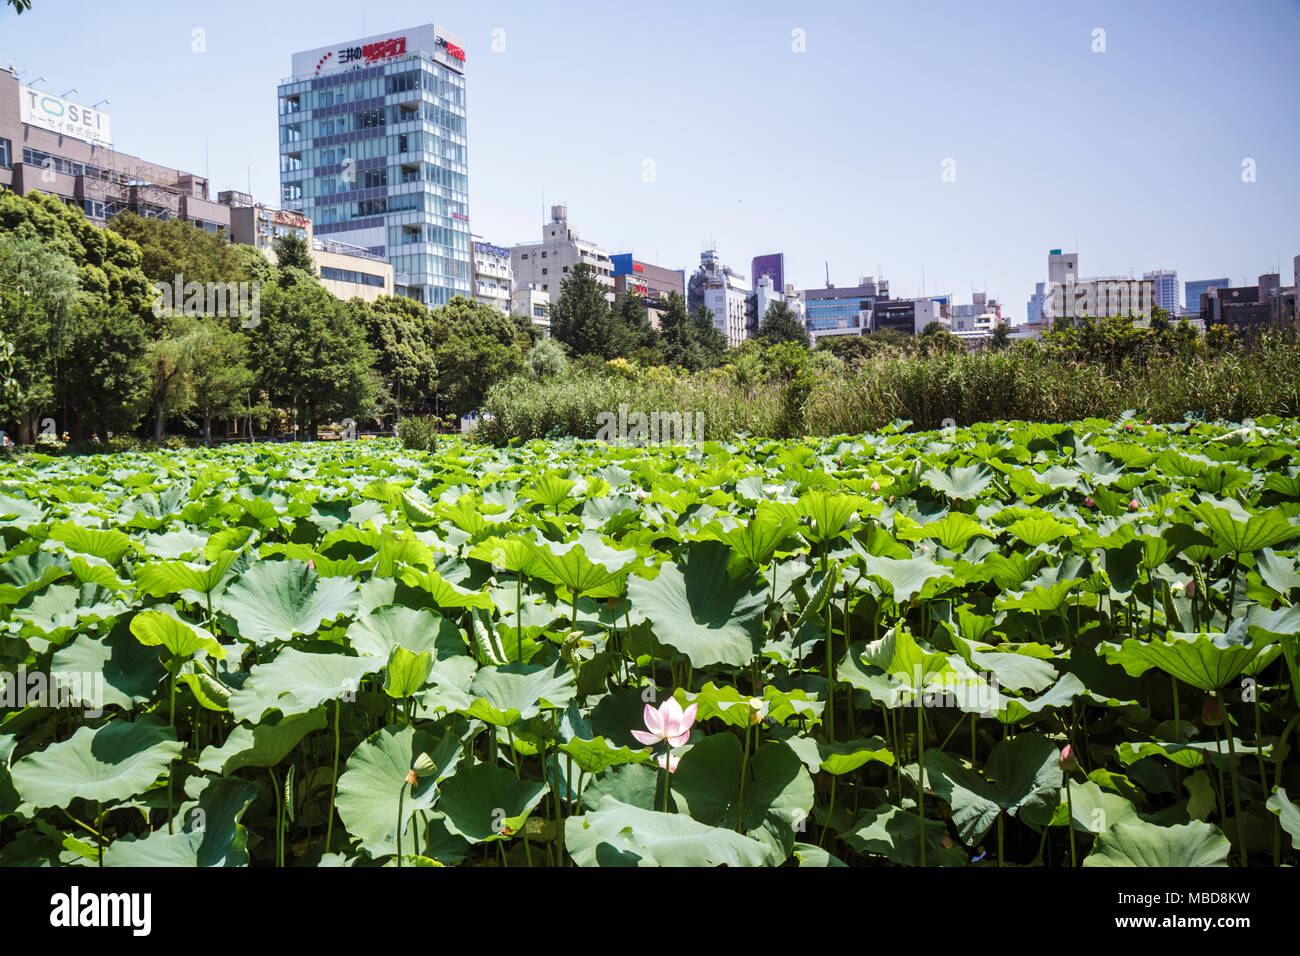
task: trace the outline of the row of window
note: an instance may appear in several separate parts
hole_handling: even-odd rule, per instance
[[[382,288],[386,284],[383,276],[352,270],[346,270],[323,266],[320,270],[322,279],[344,282]]]
[[[315,119],[300,123],[287,123],[281,126],[281,144],[363,130],[378,129],[384,126],[423,120],[461,136],[465,135],[466,125],[465,118],[447,109],[428,103],[422,103],[416,108],[400,105],[373,108]]]

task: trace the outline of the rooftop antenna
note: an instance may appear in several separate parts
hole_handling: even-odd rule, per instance
[[[828,261],[825,262],[826,280],[826,288],[830,289],[829,267]]]

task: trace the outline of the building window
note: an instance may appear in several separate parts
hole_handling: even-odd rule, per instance
[[[0,167],[7,168],[11,168],[12,145],[9,139],[0,138]]]
[[[569,268],[568,266],[564,266],[562,270],[565,274],[569,272]]]
[[[542,272],[543,276],[548,274],[548,269],[543,267]]]

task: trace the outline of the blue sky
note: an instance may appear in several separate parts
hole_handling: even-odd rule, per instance
[[[211,177],[214,189],[248,189],[271,204],[278,198],[275,86],[289,72],[291,53],[361,37],[387,31],[433,21],[466,40],[471,220],[474,232],[499,245],[539,239],[544,203],[567,202],[571,221],[584,237],[672,268],[693,268],[709,240],[744,275],[754,254],[785,251],[788,280],[811,286],[852,284],[862,275],[884,275],[898,296],[942,291],[969,302],[972,286],[989,291],[1018,322],[1035,281],[1044,280],[1048,248],[1078,249],[1083,276],[1177,268],[1181,281],[1227,275],[1238,281],[1281,266],[1285,285],[1300,247],[1300,0],[1076,2],[834,2],[774,0],[579,4],[549,2],[152,2],[39,0],[21,17],[0,6],[0,66],[12,62],[55,95],[76,86],[86,105],[108,97],[117,148]],[[1245,159],[1255,160],[1255,182],[1241,181]],[[952,159],[955,181],[943,182],[944,161]],[[195,52],[194,30],[201,30],[206,51]]]

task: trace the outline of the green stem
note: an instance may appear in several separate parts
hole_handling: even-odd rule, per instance
[[[408,784],[404,780],[399,791],[398,814],[396,843],[397,851],[397,867],[402,868],[402,842],[403,820],[404,798]]]
[[[1226,714],[1226,709],[1224,707],[1230,758],[1230,769],[1237,823],[1237,833],[1239,842],[1242,867],[1248,866],[1247,849],[1245,839],[1243,809],[1239,791],[1238,775],[1236,766],[1235,743],[1232,725]]]
[[[745,786],[750,749],[750,736],[749,727],[745,726],[742,730],[744,741],[742,766],[739,785],[739,794],[737,816],[737,832],[743,833],[743,810]]]
[[[334,738],[333,767],[331,787],[329,813],[325,846],[325,852],[329,852],[332,840],[332,828],[335,810],[335,802],[338,774],[338,766],[340,754],[340,700],[336,698],[336,703],[334,719]]]
[[[922,868],[926,867],[925,801],[924,741],[924,707],[919,700],[917,710],[918,724],[918,814],[920,818],[920,856]]]
[[[1071,867],[1077,867],[1076,844],[1075,840],[1071,785],[1069,771],[1065,773],[1065,785],[1067,800],[1068,821],[1071,862]]]

